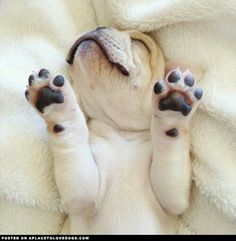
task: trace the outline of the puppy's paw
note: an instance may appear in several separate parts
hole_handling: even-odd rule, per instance
[[[30,102],[32,106],[36,108],[36,109],[45,120],[53,122],[64,121],[70,118],[73,114],[76,109],[77,105],[76,99],[68,81],[61,75],[54,76],[46,69],[42,69],[36,74],[31,74],[28,79],[28,84],[27,89],[25,92],[26,99]]]
[[[164,80],[159,81],[155,83],[154,88],[153,95],[154,115],[158,117],[167,117],[171,116],[180,117],[188,117],[192,115],[196,110],[203,93],[202,88],[195,86],[196,82],[192,73],[188,70],[181,72],[180,69],[176,69],[169,72],[166,76]]]

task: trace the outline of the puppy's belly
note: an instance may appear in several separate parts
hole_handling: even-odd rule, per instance
[[[156,203],[148,193],[143,194],[141,190],[136,189],[137,192],[126,192],[122,191],[115,193],[111,189],[103,203],[103,207],[99,212],[93,223],[94,227],[91,229],[93,233],[122,234],[151,234],[170,233],[174,233],[174,227],[172,223],[170,223],[174,220],[170,220],[165,213],[161,210],[160,206]],[[116,187],[111,187],[112,189]]]
[[[175,231],[176,219],[167,215],[160,206],[152,190],[149,178],[149,171],[151,160],[151,142],[141,143],[143,144],[135,143],[99,143],[95,144],[94,151],[100,174],[100,191],[95,215],[88,221],[79,215],[70,217],[70,223],[72,233],[105,234],[149,234],[172,233]]]
[[[176,232],[176,219],[167,215],[162,209],[149,190],[143,193],[143,190],[136,189],[129,193],[126,187],[119,187],[124,190],[118,190],[118,187],[112,185],[105,195],[104,199],[94,217],[88,221],[78,215],[71,217],[71,229],[72,233],[101,234],[172,234]]]

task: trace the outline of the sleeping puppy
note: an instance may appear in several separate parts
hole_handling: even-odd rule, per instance
[[[46,69],[42,69],[36,74],[29,76],[29,84],[25,94],[27,99],[38,112],[47,124],[51,147],[54,157],[54,171],[56,183],[61,197],[62,204],[68,215],[68,232],[74,234],[164,234],[176,232],[178,216],[188,209],[191,180],[191,172],[189,142],[189,122],[198,105],[202,95],[202,89],[196,86],[196,78],[186,66],[177,62],[165,63],[161,50],[149,36],[136,31],[120,31],[110,28],[100,27],[95,30],[82,34],[72,47],[68,56],[69,70],[75,88],[78,92],[81,102],[81,109],[77,103],[76,97],[69,82],[61,75],[55,76]]]

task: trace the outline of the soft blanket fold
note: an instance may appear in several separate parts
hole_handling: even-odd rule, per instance
[[[0,176],[0,233],[58,233],[63,225],[65,215],[60,205],[60,199],[53,178],[53,168],[52,155],[48,146],[47,135],[45,124],[32,109],[24,98],[24,91],[28,76],[31,71],[46,67],[58,73],[66,74],[66,64],[65,59],[68,49],[81,32],[93,28],[98,25],[108,25],[128,29],[134,28],[152,34],[163,50],[166,59],[179,59],[194,63],[202,68],[204,72],[204,76],[200,83],[204,90],[204,96],[201,107],[194,117],[191,123],[191,141],[193,160],[193,184],[190,209],[180,218],[179,233],[236,233],[236,82],[235,78],[236,64],[236,0],[221,1],[217,0],[113,0],[90,0],[86,1],[78,0],[55,0],[27,1],[9,0],[0,2],[0,53]]]

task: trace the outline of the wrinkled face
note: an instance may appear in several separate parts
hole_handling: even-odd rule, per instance
[[[109,28],[97,28],[96,30],[85,33],[75,42],[70,51],[68,57],[68,63],[70,63],[70,67],[69,71],[74,83],[74,87],[78,90],[82,105],[87,115],[91,118],[102,120],[121,129],[130,130],[143,130],[148,129],[150,125],[152,89],[155,81],[163,77],[164,73],[164,61],[161,52],[152,39],[136,31],[123,32]]]

